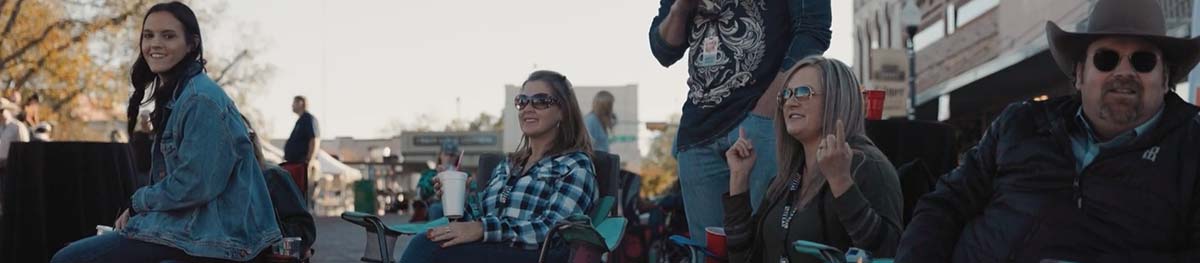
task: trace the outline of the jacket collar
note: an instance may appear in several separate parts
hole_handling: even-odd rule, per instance
[[[1130,147],[1141,148],[1154,143],[1160,138],[1193,121],[1200,109],[1195,106],[1184,101],[1176,93],[1170,92],[1164,95],[1164,103],[1157,124],[1125,146]],[[1037,117],[1040,132],[1056,129],[1064,129],[1062,134],[1084,128],[1074,119],[1081,105],[1081,99],[1079,95],[1061,97],[1044,102],[1037,102],[1046,106],[1049,114]]]

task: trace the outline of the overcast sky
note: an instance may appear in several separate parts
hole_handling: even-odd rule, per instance
[[[686,62],[668,69],[659,66],[649,51],[647,36],[649,24],[658,7],[658,0],[613,0],[591,1],[564,0],[454,1],[368,0],[261,0],[253,1],[229,1],[225,25],[209,35],[228,39],[205,39],[226,44],[245,38],[260,41],[265,48],[258,60],[274,64],[276,71],[256,106],[267,116],[274,139],[288,136],[296,117],[290,111],[291,97],[304,94],[310,98],[311,110],[320,120],[323,138],[350,136],[358,138],[385,137],[381,130],[396,119],[411,123],[421,113],[433,113],[439,122],[431,126],[440,128],[456,116],[456,98],[461,98],[461,116],[471,120],[482,111],[498,116],[511,99],[504,97],[504,84],[519,84],[534,68],[556,70],[568,76],[575,85],[639,85],[639,120],[644,121],[666,121],[669,116],[679,112],[685,96]],[[852,1],[833,0],[833,43],[826,55],[852,64]],[[643,146],[650,134],[642,131]]]

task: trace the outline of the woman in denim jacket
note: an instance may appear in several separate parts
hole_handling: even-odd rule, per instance
[[[131,120],[135,120],[148,86],[153,85],[152,94],[154,101],[152,145],[135,147],[151,147],[150,185],[138,189],[132,196],[131,207],[120,216],[115,224],[116,232],[88,238],[75,242],[58,252],[51,262],[154,262],[173,260],[189,262],[206,261],[249,261],[281,238],[266,185],[245,126],[235,105],[219,86],[204,73],[200,30],[194,13],[182,2],[155,4],[146,15],[141,34],[140,55],[133,67],[131,78],[135,91],[131,97],[128,112]]]

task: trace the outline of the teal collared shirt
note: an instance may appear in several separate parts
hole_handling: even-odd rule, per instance
[[[1121,134],[1106,142],[1101,142],[1096,138],[1095,133],[1090,124],[1084,115],[1081,106],[1076,115],[1075,119],[1083,129],[1070,133],[1071,145],[1076,162],[1076,172],[1082,172],[1083,168],[1090,164],[1102,149],[1110,149],[1127,144],[1154,127],[1162,115],[1163,110],[1161,107],[1153,117],[1133,130]]]

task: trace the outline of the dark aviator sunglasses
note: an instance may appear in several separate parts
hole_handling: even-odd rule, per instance
[[[1094,53],[1092,58],[1094,67],[1103,72],[1109,72],[1115,69],[1120,63],[1124,56],[1113,50],[1105,49],[1101,49]],[[1148,73],[1152,71],[1157,67],[1158,61],[1158,57],[1154,53],[1146,51],[1138,51],[1131,54],[1127,58],[1132,67],[1139,73]]]

